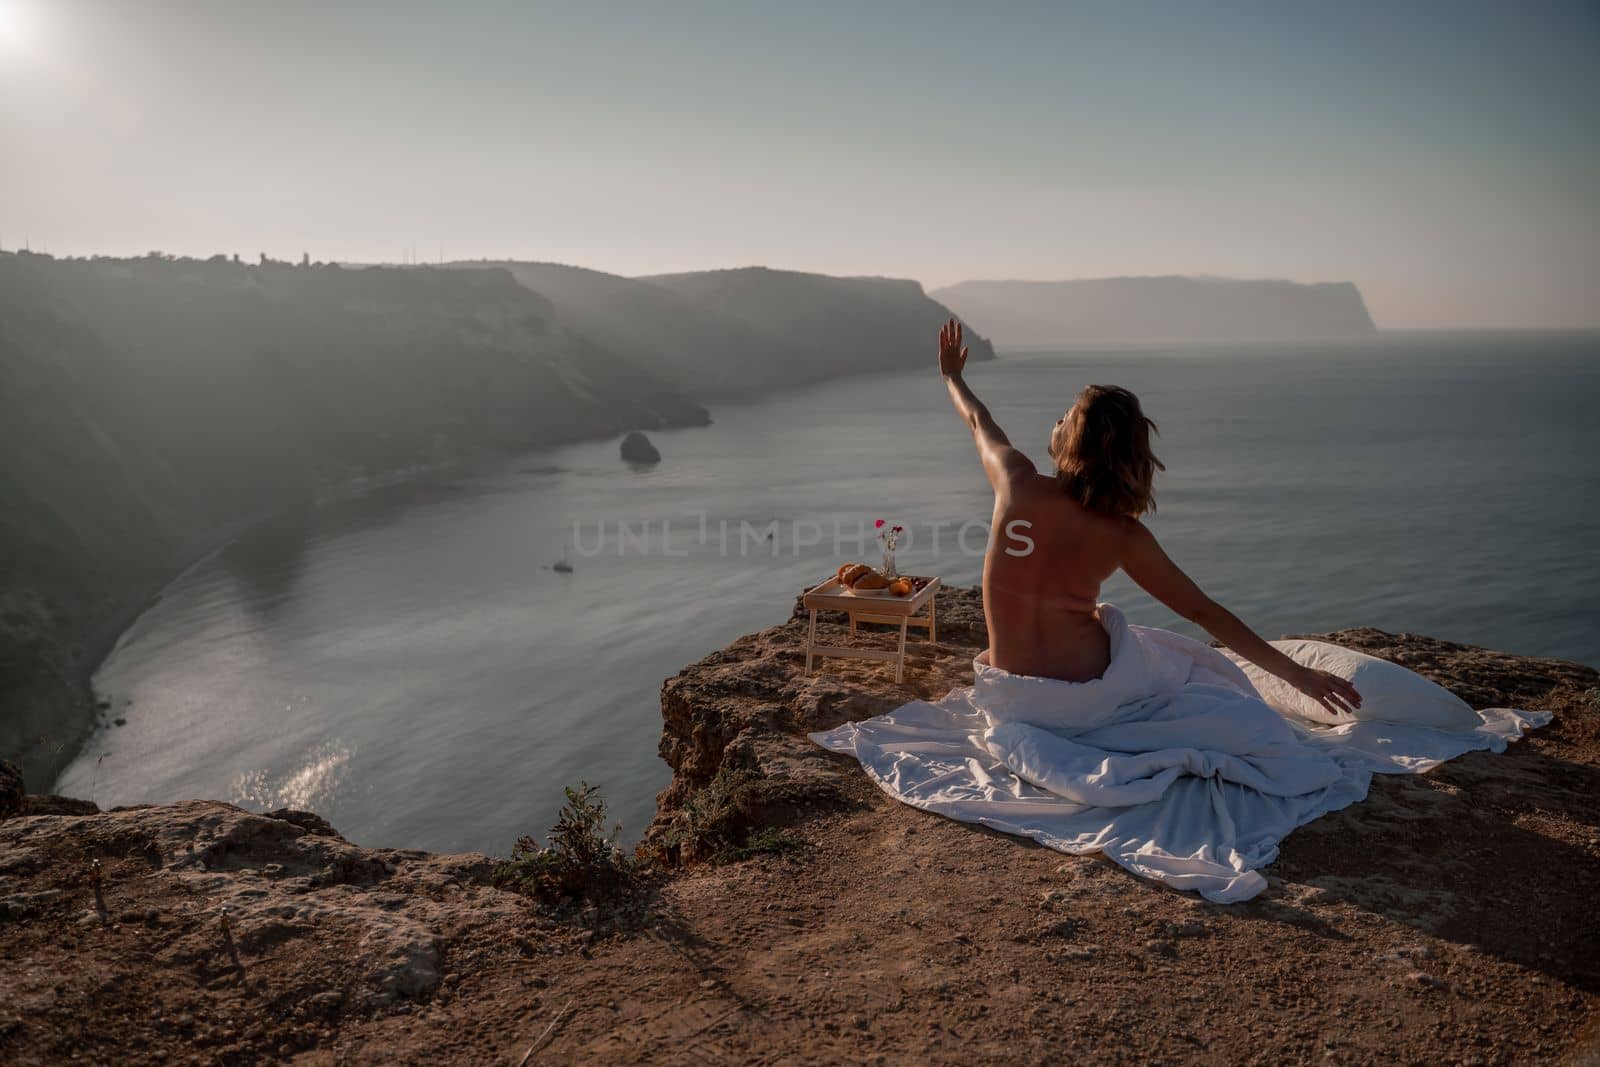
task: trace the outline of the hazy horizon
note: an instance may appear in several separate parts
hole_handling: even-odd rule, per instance
[[[740,266],[914,278],[930,290],[965,280],[1177,275],[1355,282],[1381,329],[1583,328],[1600,324],[1600,82],[1593,70],[1600,16],[1591,4],[1417,5],[1290,13],[1263,4],[1076,11],[1017,4],[981,13],[946,6],[842,8],[610,6],[603,12],[530,4],[386,5],[109,4],[100,0],[0,0],[0,244],[66,255],[213,254],[367,262],[502,259],[561,262],[629,276]]]

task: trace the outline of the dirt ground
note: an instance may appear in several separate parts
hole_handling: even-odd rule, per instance
[[[0,1061],[17,1064],[140,1063],[1024,1063],[1600,1063],[1600,715],[1593,692],[1567,687],[1528,705],[1556,708],[1556,722],[1500,755],[1471,753],[1424,776],[1375,779],[1370,799],[1294,832],[1257,900],[1225,907],[1140,881],[1117,868],[913,810],[886,799],[842,758],[826,756],[845,784],[845,803],[786,818],[803,845],[789,853],[685,870],[660,879],[618,930],[582,914],[558,921],[487,881],[485,860],[349,846],[313,817],[250,815],[208,802],[92,815],[36,815],[0,822]]]

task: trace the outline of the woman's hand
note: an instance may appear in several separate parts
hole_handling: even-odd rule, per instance
[[[952,317],[941,329],[939,336],[939,367],[941,375],[946,378],[958,377],[964,368],[969,350],[963,346],[963,332],[962,325]]]
[[[1336,715],[1351,716],[1355,708],[1360,708],[1362,701],[1359,693],[1351,682],[1329,672],[1310,668],[1301,668],[1294,676],[1285,679],[1299,691],[1308,696]]]

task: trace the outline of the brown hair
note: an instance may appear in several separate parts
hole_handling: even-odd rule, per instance
[[[1143,414],[1138,398],[1131,392],[1118,386],[1088,385],[1052,432],[1049,453],[1055,462],[1057,478],[1064,491],[1087,509],[1108,515],[1136,517],[1155,510],[1153,480],[1155,471],[1166,469],[1152,451],[1150,437],[1157,425]]]

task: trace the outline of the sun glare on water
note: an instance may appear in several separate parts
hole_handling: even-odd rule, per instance
[[[307,811],[325,810],[327,805],[337,794],[346,777],[353,749],[335,740],[326,742],[307,755],[304,760],[280,777],[274,777],[265,770],[256,770],[239,775],[232,784],[231,792],[234,803],[260,810],[269,810],[286,807]]]

